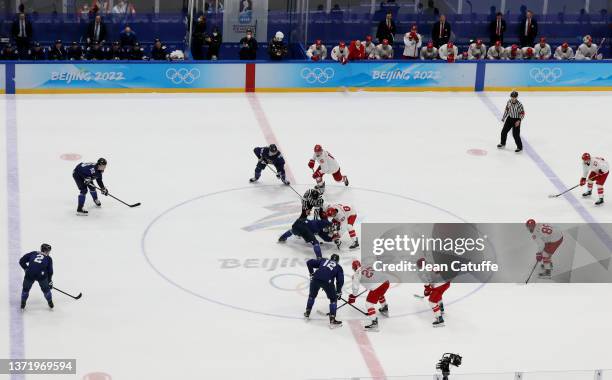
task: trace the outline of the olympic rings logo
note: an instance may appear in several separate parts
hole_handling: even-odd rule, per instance
[[[166,71],[165,76],[166,74],[167,79],[171,80],[175,84],[192,84],[196,80],[200,78],[201,74],[200,70],[195,68],[191,69],[182,68],[178,69],[171,68]]]
[[[563,74],[561,68],[557,67],[553,68],[545,67],[543,68],[532,68],[529,73],[530,77],[539,83],[547,82],[548,83],[552,83],[558,80]]]
[[[307,68],[303,68],[301,71],[301,76],[307,83],[312,84],[317,83],[323,84],[329,81],[334,78],[335,72],[333,69],[328,67],[324,69],[318,67],[313,69]]]

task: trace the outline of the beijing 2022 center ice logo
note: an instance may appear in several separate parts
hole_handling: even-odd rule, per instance
[[[541,68],[532,68],[529,73],[530,77],[534,80],[539,83],[545,83],[543,82],[551,83],[555,82],[561,77],[563,73],[560,67],[556,67],[552,68],[548,67]]]
[[[318,83],[323,84],[329,81],[334,78],[335,73],[334,69],[328,67],[324,69],[320,68],[321,67],[317,67],[312,69],[308,68],[303,68],[300,73],[301,77],[308,83],[311,84]]]
[[[183,68],[177,69],[171,68],[167,70],[165,74],[167,78],[175,84],[193,84],[196,80],[200,78],[201,74],[200,70],[196,68],[190,69]]]

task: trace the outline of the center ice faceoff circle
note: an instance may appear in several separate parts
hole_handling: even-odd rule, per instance
[[[252,185],[204,194],[177,204],[153,219],[144,232],[141,241],[142,253],[153,270],[170,284],[198,298],[237,310],[282,318],[301,319],[308,292],[308,274],[304,261],[314,257],[311,246],[293,237],[285,244],[277,244],[278,236],[288,229],[299,214],[300,206],[296,194],[286,187],[277,185]],[[357,208],[358,222],[410,222],[419,214],[419,221],[431,221],[466,222],[463,218],[435,205],[403,195],[362,188],[330,186],[325,195],[329,201],[343,201]],[[395,284],[389,295],[390,302],[395,299],[393,317],[400,317],[430,311],[425,303],[415,303],[411,294],[422,291],[419,284]],[[345,295],[350,291],[351,261],[360,254],[345,248],[340,252],[341,263],[345,269]],[[484,285],[473,285],[449,294],[447,305],[469,296]],[[321,293],[314,307],[325,311],[329,303]],[[333,244],[323,244],[323,256],[338,252]],[[343,319],[360,318],[348,311]],[[302,193],[307,186],[296,185],[296,189]]]

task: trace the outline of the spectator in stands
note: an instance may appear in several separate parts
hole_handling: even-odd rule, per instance
[[[601,55],[598,56],[598,49],[597,45],[592,43],[592,36],[588,35],[583,38],[583,43],[578,48],[575,55],[575,60],[589,60],[602,59]]]
[[[80,45],[75,41],[73,41],[70,47],[67,49],[66,54],[68,60],[81,60],[84,58],[83,55],[83,51]]]
[[[442,45],[439,49],[438,48],[439,58],[448,62],[454,62],[455,58],[458,54],[458,48],[451,42],[446,43],[448,44]]]
[[[549,44],[547,44],[546,39],[546,38],[541,36],[540,41],[538,44],[534,46],[534,53],[537,59],[543,60],[550,59],[552,52],[551,48]]]
[[[351,42],[349,46],[349,55],[348,57],[349,61],[356,61],[366,59],[365,46],[360,40],[356,40]]]
[[[340,40],[339,45],[338,45],[333,48],[330,55],[333,60],[343,64],[345,64],[348,62],[349,50],[346,46],[345,42]]]
[[[326,46],[322,44],[322,41],[318,39],[315,43],[310,46],[306,53],[307,57],[313,61],[318,61],[325,60],[327,56],[327,50]]]
[[[46,60],[46,52],[39,42],[34,42],[32,46],[28,51],[27,59],[29,60],[36,61],[42,61]]]
[[[51,60],[66,60],[67,58],[67,53],[63,45],[61,40],[56,40],[54,44],[50,49],[48,53],[48,59]]]
[[[366,59],[375,59],[376,57],[376,44],[374,44],[372,40],[372,36],[368,35],[366,38],[364,45],[365,55]]]
[[[19,59],[19,55],[17,50],[9,43],[4,46],[4,47],[0,52],[0,56],[1,60],[10,61]]]
[[[105,23],[102,21],[102,17],[100,15],[96,15],[93,21],[88,25],[87,32],[86,40],[88,45],[94,42],[98,42],[104,44],[107,36],[107,31]]]
[[[416,25],[413,25],[410,32],[404,35],[404,44],[405,46],[403,54],[403,59],[418,59],[419,57],[420,49],[422,45],[422,36],[418,33]]]
[[[487,49],[482,40],[478,39],[468,47],[468,60],[476,60],[485,59],[487,55]]]
[[[131,1],[128,5],[125,0],[119,0],[116,5],[112,8],[112,13],[116,15],[129,14],[127,13],[132,14],[132,15],[136,13],[133,3]]]
[[[122,32],[120,34],[120,43],[121,47],[129,46],[133,46],[138,40],[136,35],[133,31],[130,26],[126,26]]]
[[[396,32],[396,26],[393,20],[392,12],[388,11],[384,20],[380,21],[377,29],[376,36],[380,44],[385,39],[392,45],[394,41],[394,35]]]
[[[516,44],[514,44],[509,47],[506,48],[506,60],[522,60],[523,56],[522,51]]]
[[[121,45],[119,41],[114,41],[112,44],[111,48],[108,50],[107,54],[107,58],[110,60],[121,60],[122,58],[122,50]]]
[[[451,33],[451,28],[450,24],[446,20],[446,15],[441,15],[438,21],[433,24],[432,31],[432,39],[434,46],[438,48],[448,43],[450,39]]]
[[[206,19],[204,15],[200,15],[197,20],[197,21],[193,26],[191,46],[191,52],[193,60],[204,60],[204,55],[203,48],[205,40],[206,32]]]
[[[246,36],[241,39],[239,43],[240,43],[240,47],[239,56],[240,60],[255,60],[256,58],[258,46],[257,41],[253,35],[252,29],[247,29]]]
[[[153,46],[151,50],[150,59],[153,60],[162,61],[169,60],[169,53],[167,50],[166,46],[162,44],[161,40],[158,38],[156,38]]]
[[[520,43],[522,47],[529,47],[533,46],[536,37],[538,33],[538,25],[536,20],[533,16],[533,12],[530,10],[528,10],[525,17],[520,24],[519,35]]]
[[[429,42],[426,46],[421,49],[420,55],[420,59],[423,60],[436,60],[438,57],[438,50],[433,44],[433,42]]]
[[[524,60],[533,60],[537,59],[534,53],[534,49],[531,47],[523,47],[522,50],[522,56]]]
[[[564,42],[563,44],[556,48],[554,55],[555,60],[569,60],[574,59],[574,52],[567,42]]]
[[[32,25],[29,20],[27,20],[25,13],[19,13],[17,19],[13,22],[11,30],[11,35],[15,43],[18,52],[19,52],[22,59],[25,59],[28,51],[30,47],[30,44],[33,32]]]
[[[85,56],[87,60],[91,60],[95,61],[102,60],[106,59],[107,53],[103,47],[101,45],[99,41],[93,40],[92,44],[88,47],[86,48],[86,52]]]
[[[495,20],[492,20],[489,26],[490,41],[490,45],[494,45],[496,41],[501,41],[503,45],[504,38],[504,34],[506,30],[506,22],[503,18],[503,14],[501,12],[497,12]]]
[[[491,60],[501,60],[505,59],[506,53],[505,55],[505,50],[502,46],[501,41],[496,41],[495,44],[488,49],[487,58]]]
[[[423,14],[431,16],[435,16],[439,15],[439,9],[436,7],[435,6],[434,0],[428,0],[427,7],[423,12]]]
[[[206,59],[211,60],[217,60],[219,57],[220,48],[222,43],[222,36],[219,31],[218,27],[215,26],[212,31],[212,34],[206,37],[205,41],[208,47],[207,53],[206,55]]]
[[[288,49],[287,45],[283,42],[284,35],[281,31],[277,31],[274,38],[270,42],[268,45],[268,52],[270,59],[278,61],[284,59],[288,54]]]
[[[394,52],[393,47],[392,47],[387,39],[383,39],[381,44],[377,45],[376,52],[376,59],[380,60],[393,59]]]

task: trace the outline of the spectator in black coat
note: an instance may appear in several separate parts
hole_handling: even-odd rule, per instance
[[[37,61],[42,61],[46,60],[46,52],[39,42],[34,42],[32,48],[29,49],[27,58],[28,60]]]
[[[99,42],[103,44],[107,37],[107,31],[106,26],[102,19],[100,15],[96,15],[95,19],[88,25],[87,32],[87,37],[86,39],[88,44],[92,44],[94,42]]]
[[[245,38],[244,36],[240,41],[240,49],[239,56],[240,60],[256,60],[257,49],[258,47],[256,39],[253,36],[253,30],[247,29]]]
[[[124,30],[120,33],[120,43],[121,47],[132,46],[138,41],[136,35],[129,26],[126,26]]]
[[[525,17],[519,25],[519,35],[520,43],[522,47],[533,47],[535,39],[538,33],[538,27],[537,20],[533,16],[533,12],[530,10],[528,10]]]
[[[163,45],[160,39],[155,39],[155,40],[154,44],[151,50],[151,55],[150,59],[153,60],[162,61],[169,60],[169,53],[165,45]]]
[[[191,45],[191,52],[193,60],[200,60],[204,59],[203,49],[206,32],[206,19],[204,15],[199,15],[197,22],[193,26]]]
[[[83,53],[83,51],[80,45],[76,42],[72,42],[71,46],[68,48],[66,53],[67,55],[67,59],[70,60],[81,60],[84,58]]]
[[[121,46],[119,41],[114,41],[110,49],[108,49],[107,54],[107,59],[112,60],[121,60],[122,58],[122,51]]]
[[[435,47],[437,48],[443,45],[446,45],[450,40],[451,32],[451,28],[450,24],[446,20],[446,15],[440,15],[439,21],[434,23],[432,29],[432,41]]]
[[[494,46],[495,42],[500,41],[503,46],[504,40],[504,35],[506,28],[506,22],[503,18],[502,12],[497,12],[495,20],[492,20],[489,26],[490,42],[490,46]]]
[[[100,42],[94,40],[91,45],[86,50],[86,59],[94,61],[105,60],[107,56],[107,52],[103,46],[101,46]]]
[[[56,40],[54,45],[50,48],[48,55],[48,59],[51,60],[66,60],[67,58],[67,53],[63,45],[61,40]]]
[[[288,52],[287,45],[283,42],[284,34],[280,31],[278,31],[268,45],[268,53],[271,60],[281,60],[287,56]]]
[[[11,29],[11,36],[15,42],[18,53],[19,51],[25,60],[28,51],[30,47],[30,43],[32,38],[33,32],[32,24],[26,17],[25,13],[19,13],[17,19],[13,23]]]
[[[12,45],[8,44],[0,51],[0,56],[1,60],[6,60],[10,61],[19,59],[19,55],[17,50],[12,46]]]
[[[145,54],[143,49],[137,41],[133,46],[132,50],[131,55],[129,58],[130,60],[134,60],[138,61],[142,60],[146,60],[148,59]]]
[[[391,45],[394,40],[394,36],[397,31],[395,23],[393,20],[392,12],[388,11],[384,20],[380,21],[377,28],[376,36],[380,44],[385,39],[387,39]]]
[[[222,36],[219,30],[215,25],[211,34],[206,37],[205,41],[208,46],[208,49],[206,55],[206,59],[211,60],[217,60],[219,57],[220,48],[222,43]]]

